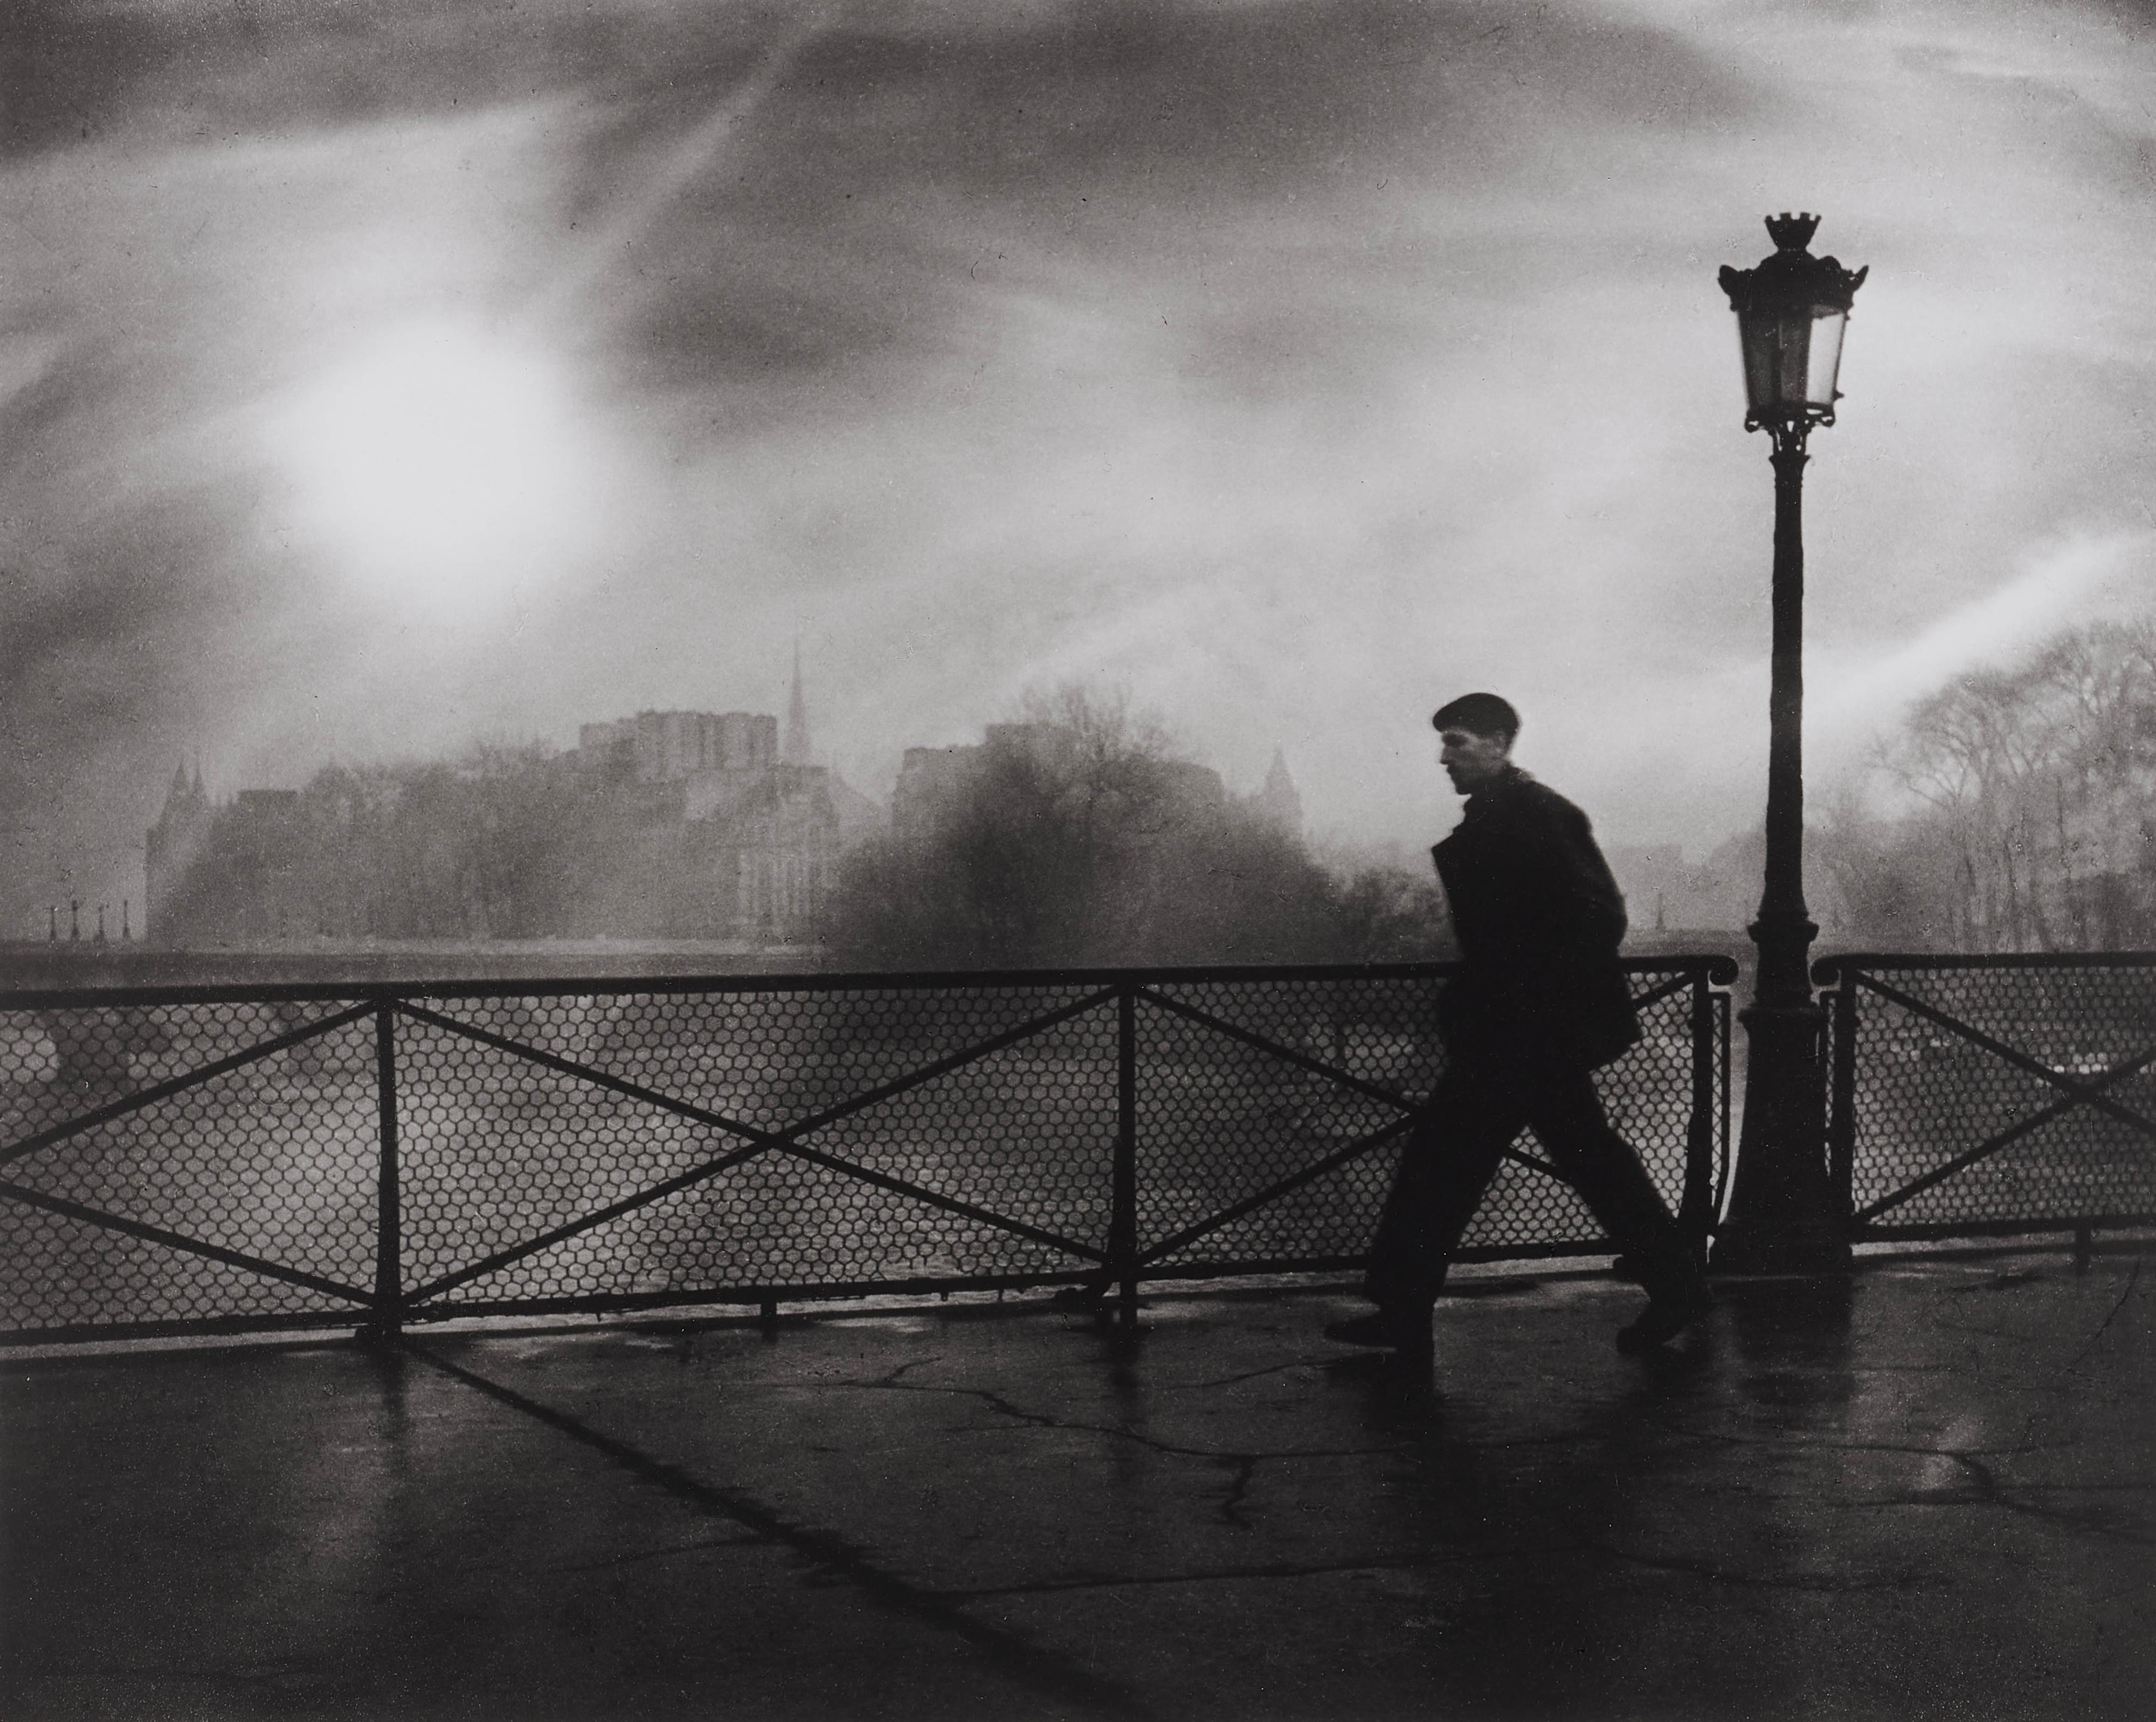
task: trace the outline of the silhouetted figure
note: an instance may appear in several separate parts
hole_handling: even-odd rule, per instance
[[[1442,706],[1431,720],[1441,736],[1440,761],[1467,802],[1459,827],[1432,851],[1462,955],[1461,970],[1441,995],[1438,1015],[1448,1068],[1411,1130],[1371,1249],[1364,1285],[1377,1313],[1327,1327],[1329,1338],[1428,1356],[1432,1309],[1458,1243],[1511,1143],[1528,1125],[1647,1289],[1650,1308],[1618,1336],[1620,1350],[1641,1350],[1672,1339],[1711,1306],[1702,1268],[1635,1153],[1608,1123],[1589,1073],[1635,1044],[1640,1033],[1617,953],[1627,925],[1622,897],[1581,811],[1510,762],[1520,720],[1511,705],[1492,694],[1471,694]]]

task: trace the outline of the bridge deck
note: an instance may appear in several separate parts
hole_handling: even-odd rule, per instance
[[[1440,1309],[1438,1366],[1427,1381],[1323,1341],[1319,1326],[1353,1302],[1328,1294],[1162,1296],[1134,1345],[1081,1317],[1035,1309],[552,1335],[419,1335],[402,1356],[332,1345],[14,1361],[5,1370],[5,1634],[0,1714],[41,1717],[1368,1718],[1421,1715],[1972,1718],[2147,1714],[2156,1684],[2156,1276],[2128,1257],[1871,1263],[1839,1295],[1781,1283],[1737,1288],[1700,1335],[1644,1366],[1609,1348],[1637,1294],[1605,1279],[1499,1283]]]

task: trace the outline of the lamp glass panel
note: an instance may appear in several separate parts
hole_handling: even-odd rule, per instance
[[[1815,406],[1830,407],[1835,401],[1840,352],[1846,323],[1846,313],[1836,307],[1815,306],[1809,342],[1809,355],[1803,398]]]
[[[1748,310],[1739,314],[1738,322],[1748,408],[1756,413],[1771,407],[1774,402],[1774,352],[1775,349],[1774,319]]]
[[[1805,402],[1813,324],[1807,306],[1779,310],[1774,320],[1775,348],[1773,403],[1779,407],[1791,406]]]

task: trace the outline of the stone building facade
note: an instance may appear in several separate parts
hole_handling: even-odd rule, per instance
[[[169,946],[243,945],[302,938],[480,939],[607,936],[800,942],[814,938],[840,846],[839,797],[854,797],[808,754],[797,674],[787,760],[775,717],[744,712],[652,711],[582,727],[574,751],[480,754],[460,764],[325,771],[301,791],[247,790],[219,804],[204,792],[198,774],[177,773],[146,842],[149,939]]]

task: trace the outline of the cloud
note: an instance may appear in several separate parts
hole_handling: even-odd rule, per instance
[[[802,635],[825,743],[868,773],[1005,714],[1022,688],[1070,677],[1120,681],[1240,782],[1286,741],[1314,823],[1354,835],[1423,839],[1446,810],[1427,761],[1426,711],[1462,684],[1500,686],[1527,710],[1532,760],[1620,840],[1713,842],[1749,817],[1763,760],[1771,488],[1759,439],[1743,435],[1733,340],[1714,269],[1758,256],[1765,209],[1823,208],[1825,245],[1873,269],[1851,327],[1841,424],[1815,439],[1805,499],[1816,717],[1851,744],[1928,674],[2109,597],[2045,557],[2146,532],[2156,314],[2141,285],[2156,232],[2146,192],[2155,56],[2144,21],[2068,8],[1810,8],[1350,3],[701,6],[656,0],[470,5],[39,4],[13,33],[0,203],[21,239],[0,295],[0,627],[13,653],[6,823],[76,872],[121,875],[177,750],[200,745],[219,785],[300,781],[332,753],[454,752],[477,731],[550,735],[644,705],[777,708],[791,638]],[[455,628],[308,512],[279,413],[403,331],[450,327],[524,351],[567,411],[578,520],[529,551]],[[438,471],[381,504],[413,530]],[[454,449],[435,407],[398,446]],[[95,816],[36,786],[96,781]],[[2021,619],[1985,603],[2025,579]]]
[[[2078,536],[2030,556],[2025,568],[1995,589],[1963,602],[1910,639],[1881,654],[1851,663],[1847,653],[1815,664],[1815,728],[1830,739],[1870,734],[1903,708],[1974,670],[2012,667],[2069,628],[2145,610],[2156,597],[2156,531]]]

